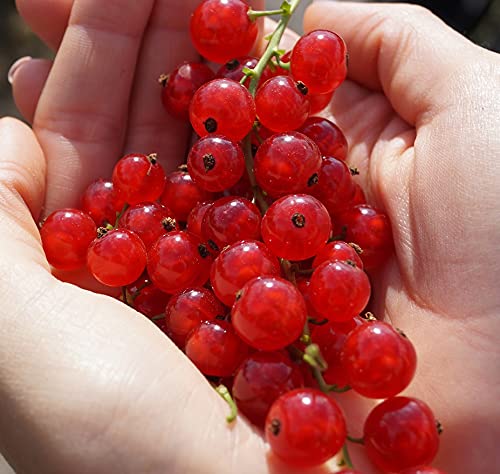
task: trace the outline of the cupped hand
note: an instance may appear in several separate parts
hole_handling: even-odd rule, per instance
[[[34,111],[33,126],[42,150],[22,125],[3,121],[3,156],[23,156],[2,180],[8,202],[15,201],[2,221],[3,239],[17,229],[4,275],[9,275],[5,293],[13,308],[6,307],[0,374],[2,407],[0,425],[16,428],[16,436],[8,436],[10,429],[0,430],[0,445],[21,472],[66,472],[78,464],[83,472],[261,472],[282,468],[267,464],[262,441],[241,419],[232,430],[223,425],[224,407],[188,362],[147,323],[119,303],[56,281],[49,274],[32,220],[21,198],[35,216],[44,200],[48,209],[74,203],[81,188],[98,175],[107,176],[118,155],[127,150],[159,151],[171,165],[183,159],[188,131],[164,116],[153,80],[181,60],[195,57],[185,30],[190,2],[142,2],[112,1],[103,8],[94,0],[52,0],[51,20],[36,13],[42,0],[18,0],[19,8],[36,32],[59,51],[47,81],[48,63],[30,62],[14,77],[14,92],[27,117]],[[307,11],[305,29],[329,28],[343,35],[350,51],[349,79],[336,94],[329,111],[350,140],[350,162],[360,169],[370,199],[389,214],[392,222],[396,252],[388,267],[376,278],[375,301],[377,316],[387,318],[407,333],[417,348],[420,363],[416,379],[406,392],[427,401],[445,427],[437,466],[457,474],[483,469],[487,471],[500,463],[496,442],[500,433],[499,382],[500,351],[498,342],[500,298],[495,288],[500,275],[500,264],[496,244],[500,235],[498,182],[500,145],[496,125],[500,104],[498,55],[479,49],[418,7],[317,2]],[[353,395],[338,397],[346,409],[352,435],[359,434],[368,407]],[[374,472],[359,450],[354,450],[354,463],[365,473]],[[43,182],[43,152],[48,163],[46,197]]]

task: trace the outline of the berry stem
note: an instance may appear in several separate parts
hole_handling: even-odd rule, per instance
[[[342,449],[342,462],[341,460],[340,466],[344,466],[350,469],[353,469],[354,467],[346,444],[345,443]]]
[[[353,443],[358,444],[364,445],[364,438],[358,438],[352,437],[348,435],[347,436],[347,440]]]
[[[113,229],[114,229],[118,228],[119,222],[121,218],[126,211],[129,207],[129,204],[125,203],[122,209],[118,214],[117,212],[115,224],[113,227]]]
[[[129,301],[126,287],[124,285],[122,288],[122,299],[124,303],[128,306],[132,307],[132,305]]]
[[[254,11],[256,10],[249,9],[248,14],[249,18],[253,21],[260,17],[272,16],[277,15],[282,15],[287,12],[285,12],[282,8],[280,9],[270,10]]]
[[[215,388],[216,392],[226,401],[230,408],[230,414],[226,418],[227,423],[231,423],[235,421],[237,417],[238,411],[237,406],[231,395],[229,391],[225,385],[221,384]]]

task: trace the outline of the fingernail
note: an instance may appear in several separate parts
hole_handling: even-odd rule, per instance
[[[15,61],[10,68],[8,72],[7,78],[8,82],[12,85],[14,80],[14,77],[18,70],[26,63],[33,59],[31,56],[25,56]]]

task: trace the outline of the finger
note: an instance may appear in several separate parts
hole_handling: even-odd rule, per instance
[[[34,120],[34,125],[48,161],[46,208],[48,212],[58,207],[75,205],[80,194],[88,183],[97,176],[109,176],[114,163],[122,153],[131,90],[137,58],[144,30],[148,21],[153,0],[138,2],[131,0],[109,0],[104,9],[98,0],[76,0],[73,7],[69,25],[40,100]]]
[[[36,35],[40,37],[48,46],[54,50],[58,48],[63,37],[68,21],[74,0],[16,0],[16,5],[19,12],[23,19]]]
[[[52,65],[52,61],[43,59],[32,59],[21,64],[12,76],[12,92],[15,103],[19,111],[27,122],[32,123],[39,100],[44,86],[47,80]]]
[[[305,30],[325,28],[335,31],[343,37],[347,44],[349,55],[349,78],[372,90],[381,90],[385,93],[394,109],[413,126],[424,113],[442,106],[446,96],[446,83],[452,75],[464,67],[464,51],[474,48],[472,44],[448,27],[440,20],[422,7],[411,5],[393,5],[338,2],[316,2],[310,6],[306,13],[304,22]]]

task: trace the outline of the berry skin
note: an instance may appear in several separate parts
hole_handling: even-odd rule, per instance
[[[172,211],[176,219],[181,222],[186,222],[191,211],[198,203],[212,200],[215,195],[199,187],[193,180],[189,173],[182,171],[176,171],[167,175],[166,183],[164,191],[159,201]]]
[[[275,132],[284,132],[296,129],[302,125],[309,115],[310,105],[307,95],[307,88],[301,83],[296,83],[290,76],[275,76],[265,82],[258,90],[255,97],[256,112],[261,124]]]
[[[161,290],[169,294],[177,293],[187,287],[203,285],[207,279],[211,260],[199,237],[184,231],[175,231],[162,236],[152,247],[148,253],[148,272],[153,283]],[[203,282],[199,280],[206,278]]]
[[[325,207],[314,197],[303,194],[296,194],[283,197],[272,204],[267,211],[262,220],[261,230],[263,239],[269,249],[278,257],[291,260],[304,260],[317,254],[327,242],[331,232],[331,220]]]
[[[279,396],[289,391],[303,386],[303,376],[297,365],[293,364],[285,352],[256,352],[245,359],[235,373],[232,392],[239,409],[251,422],[263,429],[267,414],[271,406]]]
[[[405,470],[398,474],[446,474],[445,472],[439,469],[429,466],[423,466],[423,467]]]
[[[321,316],[335,322],[345,322],[360,314],[369,301],[371,290],[370,282],[365,272],[357,267],[345,262],[338,261],[334,262],[324,262],[314,270],[311,278],[309,291],[312,305]]]
[[[322,164],[321,154],[315,143],[303,134],[296,132],[288,132],[271,136],[260,145],[255,156],[254,167],[255,176],[258,184],[268,195],[275,198],[290,194],[306,192],[311,183],[317,176]]]
[[[165,108],[171,115],[177,118],[185,120],[189,120],[189,107],[193,96],[197,89],[214,78],[214,73],[206,64],[198,62],[185,62],[179,66],[169,74],[164,84],[162,91],[162,101]]]
[[[243,70],[245,67],[249,69],[254,69],[258,62],[258,59],[253,57],[247,56],[238,58],[232,59],[225,64],[217,71],[216,76],[218,78],[223,78],[230,79],[234,81],[239,82],[243,79],[244,75]],[[248,77],[244,83],[244,85],[247,89],[249,86],[251,81],[251,77]]]
[[[366,270],[372,270],[381,266],[389,257],[392,253],[393,243],[390,223],[388,217],[381,212],[367,205],[358,205],[343,212],[337,216],[335,228],[335,233],[345,232],[345,240],[349,242],[353,242],[359,245],[363,250],[361,256]]]
[[[188,216],[186,226],[186,230],[198,236],[203,239],[204,237],[202,227],[203,218],[208,210],[213,204],[213,201],[206,201],[198,203],[194,206]]]
[[[125,286],[137,280],[144,270],[146,265],[146,249],[143,243],[137,234],[126,229],[114,229],[95,239],[89,246],[87,256],[87,265],[91,274],[102,284],[113,287]]]
[[[97,226],[104,226],[108,224],[114,225],[116,220],[117,213],[121,211],[124,206],[124,201],[119,198],[114,190],[112,182],[99,179],[90,184],[83,193],[81,200],[81,209],[91,216]]]
[[[256,116],[254,99],[245,87],[237,82],[226,79],[216,79],[201,86],[193,97],[190,107],[190,121],[197,134],[201,137],[215,133],[222,135],[233,141],[242,140],[251,130]]]
[[[158,203],[141,203],[128,208],[121,217],[119,224],[120,228],[128,229],[134,232],[140,237],[148,250],[156,241],[160,237],[166,233],[171,231],[176,230],[177,225],[172,212],[166,207]]]
[[[434,416],[429,407],[423,402],[415,398],[403,397],[395,397],[384,401],[372,410],[365,422],[364,429],[364,443],[367,455],[374,464],[385,472],[397,472],[431,463],[437,453],[439,445],[439,437]]]
[[[159,198],[163,191],[165,184],[165,174],[161,165],[157,162],[156,155],[129,154],[119,160],[114,168],[112,177],[113,185],[119,197],[131,206],[142,202],[152,202]]]
[[[346,49],[346,45],[340,36],[328,30],[315,30],[301,37],[294,46],[291,57],[291,72],[294,79],[302,82],[308,87],[311,94],[325,94],[334,91],[344,80],[347,74]]]
[[[139,291],[133,300],[133,307],[139,312],[150,318],[160,315],[164,313],[165,307],[171,297],[151,284]]]
[[[188,335],[197,325],[203,321],[211,321],[224,316],[226,312],[225,308],[217,299],[211,291],[205,288],[198,287],[186,289],[172,296],[165,309],[165,323],[166,331],[169,336],[179,347],[184,348]]]
[[[194,144],[189,153],[187,164],[189,173],[199,187],[211,192],[220,192],[235,185],[241,178],[245,170],[245,161],[242,149],[238,144],[231,141],[222,136],[216,135],[210,135],[202,138]]]
[[[258,26],[255,21],[251,21],[248,15],[249,6],[246,2],[239,0],[204,0],[198,6],[191,17],[190,26],[191,39],[196,50],[204,57],[210,61],[222,64],[234,58],[247,55],[252,48],[258,33]]]
[[[303,125],[297,130],[306,135],[316,143],[320,150],[323,156],[330,156],[343,161],[346,159],[348,150],[348,143],[343,133],[340,128],[328,119],[321,117],[309,117]]]
[[[193,329],[186,342],[185,352],[188,357],[198,368],[204,375],[211,376],[226,377],[231,376],[248,353],[248,347],[239,339],[230,323],[223,321],[203,321]]]
[[[74,270],[82,267],[85,265],[88,247],[96,236],[96,226],[92,218],[87,214],[79,210],[67,208],[55,211],[47,217],[42,226],[40,232],[42,243],[48,262],[55,268],[61,270]]]
[[[202,230],[206,238],[212,241],[221,249],[224,247],[240,240],[258,240],[260,237],[260,230],[261,216],[257,207],[250,201],[244,198],[235,196],[221,198],[215,201],[213,205],[208,209],[203,219],[202,226]]]
[[[270,351],[281,349],[295,341],[300,335],[305,324],[307,312],[305,302],[300,292],[292,283],[279,277],[268,277],[256,277],[246,283],[233,306],[231,314],[234,327],[240,337],[249,345],[259,350]]]
[[[344,417],[341,410],[332,398],[318,390],[305,388],[291,391],[283,395],[274,402],[267,416],[265,435],[273,453],[284,462],[292,466],[304,468],[321,465],[335,455],[342,447],[346,439],[346,429]]]
[[[330,103],[333,97],[334,91],[324,94],[308,94],[308,99],[310,103],[310,115],[316,114],[324,110]]]
[[[211,268],[211,274],[210,279],[212,287],[216,295],[225,305],[230,307],[234,304],[237,292],[250,280],[255,277],[262,276],[280,276],[281,270],[278,260],[267,248],[262,242],[251,240],[243,240],[237,242],[226,248],[221,252],[215,260]]]
[[[328,243],[316,256],[313,261],[312,266],[313,269],[317,268],[318,266],[327,261],[331,262],[336,261],[349,261],[355,264],[358,268],[363,269],[363,263],[358,253],[354,248],[354,247],[342,241],[334,241]]]
[[[343,346],[341,356],[342,363],[349,385],[360,394],[369,398],[389,398],[398,394],[408,386],[414,375],[416,368],[416,352],[411,342],[403,335],[387,323],[379,321],[375,321],[364,324],[353,330],[347,337]]]

